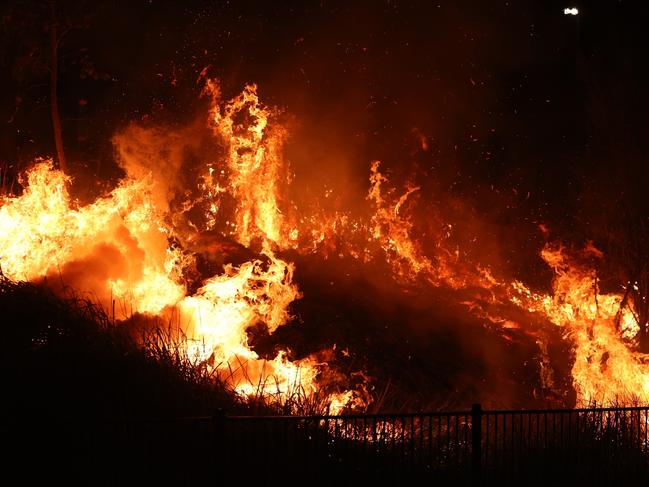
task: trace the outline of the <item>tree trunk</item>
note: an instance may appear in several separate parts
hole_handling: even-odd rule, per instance
[[[57,154],[59,169],[67,174],[68,170],[64,153],[62,133],[58,104],[58,50],[57,27],[56,2],[53,0],[50,3],[50,40],[51,56],[50,77],[51,101],[50,99],[51,115],[54,135]]]

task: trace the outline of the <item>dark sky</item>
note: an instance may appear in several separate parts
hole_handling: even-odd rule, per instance
[[[604,0],[590,2],[441,0],[437,1],[285,2],[173,2],[153,1],[58,2],[59,15],[71,28],[62,41],[60,91],[65,144],[77,171],[104,176],[112,171],[110,135],[130,121],[153,119],[179,124],[196,116],[200,107],[198,75],[206,67],[209,75],[221,78],[226,97],[235,95],[246,82],[256,82],[265,102],[283,107],[296,118],[293,143],[289,150],[298,167],[345,166],[347,184],[366,185],[369,161],[380,158],[396,176],[417,177],[425,190],[450,192],[473,203],[476,210],[511,228],[524,223],[542,222],[588,234],[600,213],[623,200],[645,216],[644,188],[649,179],[646,161],[648,87],[648,14],[640,1]],[[49,12],[43,2],[9,1],[2,8],[1,82],[4,94],[0,109],[0,159],[7,164],[26,164],[34,155],[54,154],[49,114],[48,75],[37,63],[47,60]],[[581,10],[577,17],[564,15],[563,9],[576,6]],[[428,151],[417,150],[422,135],[429,145]]]

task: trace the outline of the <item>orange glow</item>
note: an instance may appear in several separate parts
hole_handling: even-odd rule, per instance
[[[129,312],[157,313],[179,301],[184,293],[184,287],[178,280],[180,276],[179,270],[183,257],[178,251],[168,248],[165,227],[151,200],[151,181],[145,178],[138,181],[126,178],[112,193],[89,206],[79,207],[71,198],[67,189],[67,180],[61,172],[53,169],[51,160],[38,160],[23,180],[26,189],[20,197],[3,196],[0,208],[0,264],[3,272],[8,278],[30,280],[57,274],[74,275],[82,284],[81,292],[91,293],[107,306],[112,299],[129,304]],[[127,318],[127,312],[119,305],[117,319]]]
[[[201,165],[188,195],[177,210],[171,203],[175,178],[180,170],[179,151],[146,151],[146,147],[160,148],[159,133],[135,127],[118,134],[114,140],[125,177],[112,192],[83,207],[69,193],[69,179],[53,167],[51,160],[38,159],[22,178],[23,194],[0,196],[0,269],[10,279],[60,281],[97,299],[119,321],[138,313],[163,317],[176,316],[188,356],[226,374],[228,381],[238,393],[283,401],[297,393],[306,396],[319,392],[319,373],[328,365],[312,356],[291,360],[291,350],[280,350],[273,358],[263,359],[249,346],[247,331],[253,326],[264,325],[270,334],[291,320],[290,305],[302,296],[294,277],[295,265],[287,259],[288,251],[350,257],[364,263],[381,260],[388,264],[398,282],[446,288],[463,293],[460,301],[473,315],[505,332],[523,331],[534,337],[539,347],[541,382],[551,384],[546,344],[523,316],[535,315],[558,326],[574,350],[572,378],[578,404],[649,402],[649,357],[634,350],[639,327],[629,302],[623,304],[622,293],[601,293],[594,265],[605,256],[591,244],[580,252],[569,252],[559,244],[545,245],[540,255],[553,271],[552,293],[542,294],[490,267],[468,260],[460,247],[450,245],[451,223],[418,237],[412,211],[422,189],[409,183],[401,193],[391,186],[378,161],[371,163],[367,198],[372,212],[369,218],[352,217],[350,213],[318,210],[305,214],[288,197],[292,174],[282,154],[288,131],[280,121],[280,112],[259,102],[256,85],[247,85],[238,97],[223,103],[218,82],[208,81],[205,89],[211,101],[208,125],[224,153]],[[370,399],[365,391],[341,388],[328,399],[330,413],[364,408]],[[202,275],[200,284],[191,288],[187,276],[198,258],[209,252],[221,258],[224,264],[210,275]],[[224,248],[240,245],[247,253],[235,261]],[[202,210],[201,223],[187,222],[184,214],[197,209]],[[167,160],[156,160],[163,153],[171,153]]]
[[[586,266],[582,262],[603,259],[603,253],[590,244],[572,260],[561,245],[546,245],[540,253],[541,257],[555,272],[552,294],[535,293],[519,281],[508,282],[500,278],[489,268],[463,261],[439,239],[436,246],[437,254],[430,256],[423,255],[420,244],[411,237],[413,226],[410,219],[400,211],[406,199],[420,188],[409,186],[394,204],[389,204],[384,196],[384,186],[389,180],[379,172],[379,162],[374,162],[371,167],[369,198],[376,206],[372,235],[380,244],[399,278],[410,280],[420,277],[437,286],[447,286],[453,289],[473,289],[485,291],[479,300],[467,300],[463,302],[472,313],[499,326],[504,330],[526,328],[525,323],[520,323],[493,311],[499,307],[506,310],[511,303],[525,311],[541,315],[564,330],[565,338],[572,342],[575,356],[572,371],[573,385],[577,394],[577,405],[582,406],[594,403],[603,404],[632,404],[649,402],[649,356],[633,350],[634,339],[639,329],[629,302],[622,306],[622,293],[606,294],[600,293],[594,268]],[[547,355],[544,343],[537,338],[542,359],[539,365],[542,382],[549,383]],[[535,330],[527,327],[528,334],[536,336]]]
[[[554,270],[553,295],[535,294],[520,282],[512,283],[512,301],[530,311],[543,314],[553,323],[564,328],[566,337],[574,344],[575,361],[572,370],[573,381],[579,406],[594,402],[601,404],[619,404],[646,403],[649,399],[649,368],[646,355],[632,350],[631,344],[639,329],[630,307],[622,305],[622,294],[602,294],[599,290],[597,277],[594,269],[571,260],[562,245],[546,245],[541,253],[542,258]],[[601,259],[604,255],[590,243],[578,256],[584,259]]]
[[[404,279],[412,279],[420,273],[433,273],[432,263],[427,257],[423,256],[418,244],[411,238],[410,234],[412,227],[411,221],[400,214],[400,209],[411,194],[419,190],[419,187],[409,187],[394,205],[388,205],[382,193],[382,186],[389,181],[379,171],[380,161],[374,161],[371,166],[370,182],[371,186],[368,197],[375,205],[376,211],[373,217],[372,237],[379,242],[386,255],[387,260],[394,263],[397,274]]]
[[[192,252],[170,245],[170,238],[179,231],[167,222],[179,220],[177,215],[168,215],[170,186],[165,176],[156,178],[146,164],[152,155],[142,148],[157,144],[156,134],[136,128],[115,137],[121,164],[128,176],[110,194],[87,206],[80,206],[68,194],[68,179],[47,160],[38,160],[21,181],[25,191],[19,196],[4,195],[0,203],[0,266],[8,278],[32,280],[57,274],[66,284],[94,297],[119,320],[136,313],[179,317],[178,327],[186,337],[187,356],[196,361],[207,361],[226,375],[232,386],[242,394],[284,401],[298,389],[305,397],[317,391],[316,376],[321,365],[309,357],[291,362],[286,351],[280,351],[273,360],[263,360],[248,346],[246,330],[252,325],[264,324],[271,333],[290,318],[288,306],[301,295],[293,279],[294,265],[278,257],[273,249],[290,246],[292,241],[279,208],[278,192],[284,169],[279,153],[282,142],[282,127],[267,128],[267,120],[271,112],[259,104],[254,86],[247,87],[242,94],[221,108],[216,85],[209,83],[213,98],[212,125],[216,134],[227,146],[226,159],[218,164],[228,173],[230,183],[226,188],[210,184],[213,165],[197,184],[213,202],[208,206],[206,222],[215,222],[220,218],[217,198],[227,192],[237,201],[236,220],[232,233],[241,244],[255,247],[259,257],[239,265],[225,264],[222,273],[207,278],[193,295],[187,295],[184,271],[194,263]],[[173,172],[173,163],[160,161],[165,170]],[[235,123],[244,112],[246,122]],[[337,408],[345,407],[337,398]]]

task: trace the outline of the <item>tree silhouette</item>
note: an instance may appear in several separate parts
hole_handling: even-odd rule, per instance
[[[98,7],[88,2],[69,2],[52,0],[42,1],[24,1],[14,0],[1,4],[0,9],[0,62],[5,71],[3,76],[5,85],[11,85],[10,91],[14,92],[14,106],[6,108],[12,112],[7,123],[11,123],[20,115],[30,118],[47,106],[49,110],[57,162],[60,169],[68,174],[70,168],[66,156],[59,90],[62,73],[67,72],[74,66],[79,69],[80,78],[106,79],[107,75],[99,73],[89,59],[87,50],[74,43],[65,44],[69,33],[88,29]]]

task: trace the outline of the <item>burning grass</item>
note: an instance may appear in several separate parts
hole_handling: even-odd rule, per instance
[[[133,340],[143,346],[149,360],[178,368],[176,374],[198,383],[212,380],[248,398],[250,404],[273,404],[280,412],[364,410],[373,402],[384,409],[386,393],[370,394],[375,380],[407,386],[396,393],[395,407],[428,408],[440,391],[460,397],[455,408],[496,397],[500,407],[530,406],[530,401],[582,405],[593,398],[603,403],[649,396],[647,356],[639,351],[642,324],[632,299],[614,288],[602,290],[598,270],[605,255],[590,242],[580,252],[556,241],[546,241],[539,254],[554,278],[544,291],[514,277],[497,260],[482,262],[468,226],[459,221],[463,212],[445,214],[445,207],[424,195],[418,182],[395,185],[377,161],[370,164],[368,187],[354,208],[326,208],[321,198],[295,198],[292,172],[284,151],[288,135],[280,111],[259,101],[256,85],[248,85],[238,97],[223,100],[217,81],[205,80],[210,109],[207,122],[168,132],[159,127],[131,125],[114,136],[115,153],[125,176],[110,190],[84,205],[72,194],[71,178],[47,159],[39,159],[17,179],[21,190],[0,196],[0,264],[7,278],[37,282],[55,289],[77,313],[90,303],[72,295],[68,286],[92,296],[99,328],[117,324],[123,335],[141,331]],[[47,343],[60,338],[58,328],[41,327]]]
[[[2,357],[2,367],[8,379],[7,398],[2,404],[3,411],[8,417],[27,415],[55,417],[168,417],[212,415],[218,408],[233,414],[317,414],[326,412],[329,405],[327,396],[308,393],[296,376],[287,391],[271,379],[261,382],[246,375],[244,361],[214,365],[205,361],[197,361],[188,355],[188,339],[167,323],[142,315],[133,315],[130,319],[118,322],[91,298],[78,295],[74,290],[67,288],[64,296],[53,292],[47,282],[33,283],[13,280],[0,276],[0,307],[5,325],[1,343],[5,352]],[[239,393],[231,386],[234,376],[249,382],[245,385],[251,392],[245,395]]]
[[[139,315],[120,323],[89,297],[82,297],[69,288],[64,294],[54,292],[47,282],[32,283],[12,280],[0,274],[0,308],[4,327],[0,343],[4,351],[0,359],[0,369],[4,378],[3,399],[0,406],[3,420],[1,430],[4,441],[17,465],[30,458],[38,468],[30,472],[15,472],[28,482],[60,480],[75,483],[95,479],[103,485],[122,485],[136,482],[184,485],[188,482],[205,481],[215,477],[228,478],[233,472],[218,472],[217,446],[222,440],[214,435],[213,417],[226,411],[230,414],[310,414],[327,412],[328,396],[309,395],[297,381],[286,394],[284,389],[273,391],[271,384],[249,383],[252,394],[240,395],[229,384],[234,371],[229,367],[215,367],[189,359],[187,343],[155,320]]]

